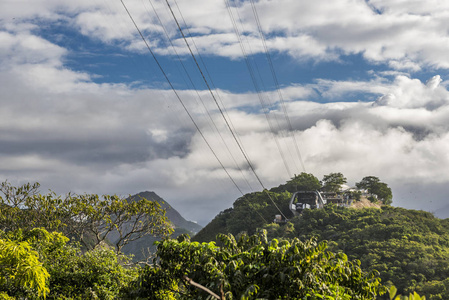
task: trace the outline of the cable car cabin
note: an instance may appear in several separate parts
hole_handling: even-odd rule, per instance
[[[293,213],[296,216],[300,215],[304,209],[308,209],[323,208],[326,202],[318,191],[298,191],[293,194],[289,205],[290,209]]]
[[[275,219],[273,221],[274,223],[279,224],[281,225],[286,223],[288,221],[281,216],[283,215],[275,215]]]

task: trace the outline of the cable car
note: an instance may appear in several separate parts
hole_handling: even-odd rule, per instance
[[[319,191],[298,191],[293,194],[289,205],[290,209],[295,216],[299,216],[303,211],[304,209],[308,209],[323,208],[327,201],[324,199]]]
[[[288,220],[283,218],[283,216],[278,214],[279,215],[275,215],[275,219],[273,221],[274,223],[282,225],[286,223],[287,223]]]

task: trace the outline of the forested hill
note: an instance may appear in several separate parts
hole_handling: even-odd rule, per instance
[[[270,238],[280,239],[297,237],[303,240],[313,237],[320,241],[327,240],[330,250],[343,252],[351,259],[361,260],[361,267],[366,271],[378,270],[383,284],[395,284],[401,294],[407,294],[412,291],[417,291],[431,299],[449,299],[449,219],[441,220],[427,212],[412,210],[385,205],[380,208],[364,208],[360,209],[329,206],[322,209],[305,210],[300,217],[287,216],[290,220],[285,224],[276,224],[272,222],[274,215],[278,213],[264,193],[252,193],[238,199],[231,208],[220,213],[193,238],[198,241],[213,241],[216,234],[229,232],[236,234],[243,232],[253,233],[258,229],[266,229]],[[289,183],[271,190],[272,197],[282,211],[288,212],[287,204],[290,198]],[[258,213],[267,221],[262,220]]]
[[[312,174],[301,173],[285,183],[273,188],[268,191],[249,193],[239,198],[233,203],[233,207],[225,210],[221,212],[206,226],[194,237],[194,240],[201,241],[207,241],[214,240],[217,233],[230,233],[236,235],[243,231],[249,234],[254,234],[258,228],[260,228],[266,224],[271,223],[280,210],[285,217],[289,219],[293,217],[293,215],[289,208],[289,202],[293,193],[297,191],[312,191],[316,190],[331,191],[335,191],[340,189],[341,185],[346,183],[346,178],[340,173],[334,173],[324,176],[322,182]],[[386,184],[380,182],[377,178],[371,176],[366,178],[375,178],[375,181],[382,186]],[[365,182],[362,179],[361,183]],[[368,189],[368,186],[363,187]]]

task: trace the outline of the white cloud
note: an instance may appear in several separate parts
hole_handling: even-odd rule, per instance
[[[376,78],[372,80],[367,82],[363,81],[342,81],[322,79],[318,79],[317,89],[320,91],[321,95],[327,99],[333,100],[331,99],[339,98],[343,95],[350,93],[359,93],[378,94],[382,94],[388,91],[388,83],[382,78]]]
[[[61,57],[67,53],[65,49],[51,43],[46,40],[31,34],[27,31],[16,34],[9,33],[4,31],[0,31],[0,55],[8,59],[0,66],[2,68],[10,67],[13,64],[37,64],[39,63],[49,65],[53,67],[62,65],[61,61]]]
[[[76,17],[68,23],[76,24],[82,33],[99,40],[142,50],[142,44],[118,3],[103,4],[75,1],[61,5],[59,1],[34,1],[21,11],[16,1],[1,2],[0,13],[3,19],[0,34],[0,103],[0,178],[14,182],[41,181],[44,190],[126,194],[152,189],[193,219],[207,222],[220,210],[230,206],[239,195],[170,91],[153,88],[136,88],[131,84],[98,84],[92,81],[92,74],[72,71],[64,63],[68,50],[36,35],[31,19],[47,20],[66,19],[69,13]],[[432,205],[436,208],[446,200],[449,162],[449,84],[437,75],[425,83],[404,73],[390,70],[366,80],[339,80],[319,79],[308,85],[294,84],[284,87],[282,91],[307,170],[320,177],[331,172],[343,172],[352,184],[367,175],[375,175],[391,185],[399,204],[411,207],[429,208],[417,200],[407,203],[407,186],[411,183],[430,193],[433,186],[439,185]],[[369,1],[375,7],[369,7],[361,1],[326,1],[267,1],[258,1],[259,12],[270,49],[287,53],[299,59],[337,60],[341,53],[359,53],[376,62],[387,62],[395,69],[417,70],[427,65],[444,68],[448,66],[446,7],[435,2],[433,9],[419,5],[407,6],[402,2]],[[288,177],[255,94],[219,90],[244,147],[267,188],[283,183]],[[230,24],[221,21],[226,14],[223,1],[178,1],[202,52],[236,58],[241,54]],[[244,183],[242,172],[256,191],[260,189],[212,102],[207,101],[211,114],[233,154],[232,158],[191,91],[179,91],[217,155],[245,192],[252,190]],[[161,32],[148,6],[142,10],[139,2],[126,1],[146,35],[152,36],[151,43],[161,53],[168,53],[160,37]],[[293,146],[279,108],[274,107],[270,114],[280,116],[279,140],[294,173],[302,171],[293,161]],[[241,14],[253,51],[261,51],[248,3],[241,3]],[[355,93],[373,96],[371,102],[345,102]],[[181,54],[183,43],[172,24],[168,28]],[[266,92],[268,98],[277,99],[274,92]],[[167,11],[162,10],[164,20],[170,20]],[[198,91],[207,100],[209,91]],[[195,9],[197,2],[204,6],[204,10]],[[241,173],[235,165],[234,159],[242,169]],[[313,102],[319,97],[323,103]]]
[[[66,191],[125,194],[152,189],[185,212],[189,218],[205,221],[213,217],[217,211],[228,207],[239,194],[219,165],[174,98],[171,91],[140,89],[118,84],[94,84],[87,74],[77,73],[60,67],[64,51],[58,51],[60,63],[49,60],[44,56],[32,65],[23,59],[17,59],[15,64],[2,72],[2,113],[0,127],[3,136],[0,174],[3,179],[40,181],[45,189],[50,188],[60,192]],[[367,82],[328,81],[320,80],[314,85],[286,87],[283,92],[307,170],[319,176],[341,170],[352,184],[366,175],[378,176],[393,187],[403,186],[405,182],[418,182],[424,188],[430,184],[449,182],[449,176],[446,171],[449,166],[449,140],[447,120],[449,116],[448,90],[440,84],[441,79],[437,75],[425,84],[418,80],[399,75],[393,82],[381,77]],[[241,140],[259,175],[267,187],[276,186],[289,178],[266,124],[264,115],[256,109],[249,113],[238,110],[241,105],[254,105],[255,95],[220,91]],[[247,192],[252,190],[244,183],[242,175],[226,152],[221,140],[197,106],[190,106],[210,144],[239,185]],[[354,91],[383,95],[395,95],[380,97],[375,107],[369,102],[345,102],[317,103],[306,100],[317,96],[314,90],[323,91],[324,97],[331,98],[331,93],[338,93],[341,98]],[[253,188],[259,190],[258,184],[225,128],[221,116],[212,110],[212,114],[243,172]],[[285,122],[281,122],[283,131],[278,134],[279,142],[284,149],[293,147],[291,140],[285,133]],[[24,45],[11,43],[8,51],[20,52]],[[299,166],[294,167],[290,152],[285,152],[295,174],[301,171]],[[190,91],[180,91],[181,97],[192,97]],[[53,53],[37,47],[35,53]],[[172,107],[167,110],[165,101],[170,101]],[[436,196],[435,205],[443,201]],[[44,43],[51,51],[53,45]]]
[[[449,15],[449,5],[437,0],[424,3],[404,1],[351,1],[347,0],[329,1],[307,1],[285,0],[275,1],[261,0],[256,3],[261,24],[267,39],[267,45],[270,50],[288,54],[299,60],[310,59],[321,61],[338,60],[341,54],[361,54],[370,61],[387,64],[394,69],[401,70],[418,71],[424,67],[449,68],[449,60],[447,56],[449,49],[449,26],[447,22]],[[27,1],[26,5],[19,1],[3,1],[0,14],[3,20],[2,26],[11,30],[34,18],[38,18],[41,22],[60,19],[69,20],[78,27],[81,33],[108,43],[116,42],[131,50],[144,51],[144,46],[122,6],[119,2],[80,1],[62,2],[51,0]],[[202,1],[180,0],[178,4],[191,32],[195,34],[195,39],[201,52],[234,58],[242,56],[224,1]],[[140,28],[157,53],[168,54],[162,29],[150,5],[145,2],[127,0],[126,4]],[[240,31],[244,33],[245,48],[251,45],[252,52],[257,53],[263,52],[250,2],[238,2],[238,8],[232,7]],[[175,41],[179,53],[184,54],[188,53],[182,41],[176,41],[180,36],[171,15],[163,1],[152,1],[170,35]],[[173,9],[182,25],[182,19],[176,6],[172,4]],[[70,20],[70,15],[74,15],[74,20]]]
[[[411,79],[405,76],[397,76],[394,84],[390,89],[388,93],[377,100],[375,104],[378,105],[387,105],[392,107],[407,108],[417,108],[424,107],[428,109],[433,110],[448,104],[449,99],[449,95],[446,89],[440,85],[441,79],[439,75],[437,75],[429,79],[425,85],[417,79]]]

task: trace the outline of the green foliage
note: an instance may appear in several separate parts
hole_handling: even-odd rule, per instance
[[[233,217],[233,208],[229,208],[219,213],[207,226],[206,226],[191,239],[197,241],[209,241],[214,240],[216,235],[222,233],[227,233],[227,223],[231,221],[228,220]],[[254,214],[251,214],[250,217],[255,218]]]
[[[372,176],[365,176],[360,182],[356,183],[356,187],[359,189],[366,189],[369,191],[371,187],[380,182],[380,180],[378,177]]]
[[[229,233],[236,235],[242,232],[249,234],[254,234],[258,228],[262,227],[267,223],[271,223],[275,215],[280,213],[273,204],[267,194],[268,192],[271,198],[285,215],[289,217],[293,216],[288,206],[292,194],[287,191],[281,192],[264,191],[246,194],[235,201],[232,209],[222,212],[212,220],[210,224],[201,230],[193,239],[197,241],[214,240],[218,233]]]
[[[269,191],[280,193],[286,191],[293,193],[297,191],[312,191],[321,189],[321,184],[319,180],[312,174],[303,172],[300,174],[295,176],[289,181],[285,184],[275,188],[273,188]]]
[[[19,245],[26,244],[28,251],[41,261],[40,266],[45,270],[46,278],[44,285],[47,299],[118,299],[121,290],[128,286],[129,283],[137,277],[137,268],[125,266],[129,263],[129,258],[119,255],[110,249],[100,247],[83,253],[76,244],[68,244],[69,239],[60,233],[56,232],[50,233],[44,229],[36,228],[30,231],[24,231],[20,230],[3,234],[8,239]],[[30,292],[23,288],[28,286],[21,284],[22,289],[9,289],[9,296],[36,298],[39,294]]]
[[[251,235],[255,233],[258,228],[262,228],[267,223],[271,223],[276,214],[280,214],[267,195],[268,192],[273,200],[287,218],[294,217],[289,208],[289,203],[293,192],[305,190],[303,191],[317,190],[321,188],[320,182],[314,175],[303,172],[293,178],[285,184],[281,185],[266,192],[256,192],[247,194],[239,198],[234,202],[233,207],[222,212],[217,216],[192,239],[198,241],[209,241],[214,240],[218,233],[230,233],[234,235],[244,232]]]
[[[449,265],[449,230],[445,226],[445,222],[436,218],[430,213],[386,206],[379,209],[348,209],[330,206],[320,210],[306,210],[301,217],[289,220],[295,226],[292,232],[282,235],[282,231],[276,231],[277,237],[282,236],[291,238],[297,237],[303,240],[314,237],[321,241],[328,240],[331,251],[341,251],[347,254],[350,259],[359,259],[364,270],[369,271],[378,270],[383,283],[396,285],[401,294],[409,294],[415,291],[422,294],[426,295],[427,299],[449,299]]]
[[[331,173],[329,174],[324,176],[322,182],[322,186],[323,184],[322,190],[326,192],[331,192],[335,193],[340,191],[341,190],[341,186],[347,182],[347,180],[342,173]]]
[[[46,285],[49,277],[49,274],[39,259],[38,253],[32,249],[30,245],[26,242],[19,242],[0,239],[0,291],[4,291],[6,295],[2,296],[7,299],[8,294],[11,296],[13,294],[24,296],[31,293],[36,292],[37,295],[45,298],[49,290]]]
[[[121,252],[121,250],[125,245],[146,235],[159,236],[167,236],[173,232],[173,229],[165,215],[165,211],[160,207],[159,203],[142,198],[136,201],[132,201],[116,196],[81,195],[67,197],[66,201],[68,208],[72,215],[72,220],[70,228],[80,239],[87,248],[89,245],[84,238],[85,235],[94,237],[94,248],[109,239],[115,244],[117,252]]]
[[[391,286],[389,290],[389,299],[392,300],[426,300],[426,297],[424,296],[419,296],[416,292],[412,293],[407,297],[407,296],[396,295],[397,291],[397,289],[395,286]]]
[[[447,295],[449,294],[449,278],[447,278],[443,280],[434,280],[425,282],[418,284],[417,288],[422,294],[429,295],[429,300],[440,300],[447,299]]]
[[[110,240],[114,243],[117,252],[120,252],[125,245],[146,235],[159,236],[166,236],[173,232],[172,227],[165,215],[165,212],[156,201],[152,201],[142,198],[135,201],[129,201],[121,197],[105,195],[101,197],[97,195],[69,195],[62,197],[51,192],[44,195],[38,193],[39,183],[32,185],[28,184],[18,187],[13,186],[7,182],[3,182],[0,186],[0,192],[4,194],[0,199],[0,230],[7,231],[14,231],[20,229],[29,231],[39,226],[50,231],[59,231],[70,237],[77,237],[86,249],[91,249]]]
[[[62,207],[62,198],[56,197],[54,193],[50,193],[44,196],[38,194],[38,189],[40,185],[36,183],[32,185],[28,183],[18,187],[13,186],[6,181],[0,184],[0,191],[3,195],[0,199],[0,230],[7,231],[13,231],[19,229],[30,230],[36,227],[44,227],[50,230],[55,230],[60,229],[63,221],[69,219]]]
[[[45,296],[49,299],[117,299],[120,293],[137,274],[137,269],[125,266],[130,264],[129,258],[121,254],[121,249],[130,242],[147,235],[166,236],[174,230],[165,216],[165,212],[157,202],[144,199],[135,199],[131,201],[115,196],[81,195],[69,195],[62,197],[51,192],[45,195],[38,194],[39,184],[15,187],[4,181],[0,186],[0,192],[4,195],[0,199],[0,282],[0,298],[17,297],[21,299],[33,299]],[[79,243],[69,243],[67,236],[77,239],[85,245],[82,252]],[[109,239],[115,244],[115,251],[108,246]],[[46,230],[55,231],[50,233]]]
[[[350,199],[354,199],[356,201],[360,201],[361,199],[362,192],[360,191],[351,191],[353,192],[349,192],[349,195]]]
[[[48,298],[51,299],[116,299],[119,295],[120,290],[127,287],[130,281],[134,279],[136,274],[136,270],[132,268],[127,268],[123,265],[129,261],[126,257],[118,256],[114,251],[106,249],[97,248],[83,254],[78,251],[68,251],[61,256],[57,258],[56,263],[49,267],[51,287],[51,292]]]
[[[360,189],[365,189],[371,194],[373,194],[377,196],[379,200],[383,201],[383,204],[387,205],[391,205],[393,196],[391,190],[386,183],[381,182],[379,178],[374,176],[368,176],[363,178],[360,182],[356,183],[357,188]]]
[[[15,300],[15,298],[10,296],[5,292],[0,291],[0,300]]]
[[[356,262],[348,261],[346,255],[332,253],[326,250],[326,243],[317,243],[313,240],[302,242],[297,239],[279,241],[275,239],[269,242],[265,232],[251,236],[243,234],[236,240],[233,235],[219,235],[220,247],[213,242],[207,243],[190,242],[188,238],[183,237],[176,240],[166,240],[159,243],[154,266],[146,266],[134,286],[134,295],[147,299],[148,295],[168,295],[177,299],[210,299],[210,294],[203,290],[208,289],[223,299],[329,299],[372,299],[384,290],[374,273],[364,273]],[[197,287],[202,285],[203,289]]]

